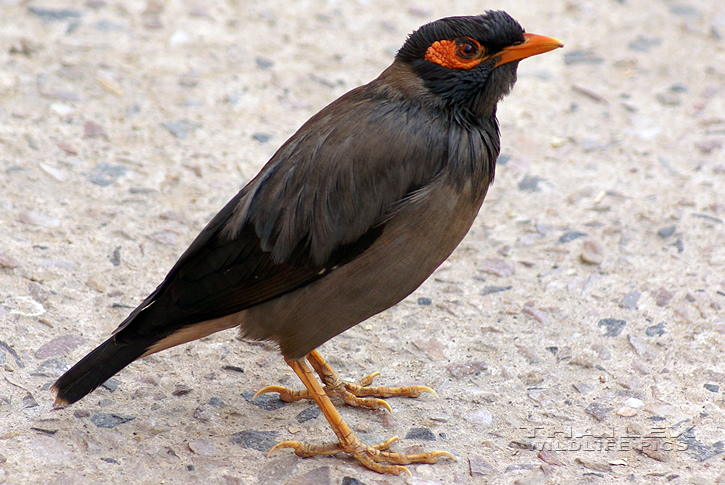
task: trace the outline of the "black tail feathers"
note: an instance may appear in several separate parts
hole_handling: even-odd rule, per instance
[[[115,374],[142,355],[156,339],[149,342],[142,342],[138,341],[128,344],[117,344],[112,336],[81,360],[65,373],[53,384],[52,389],[56,391],[55,407],[62,407],[76,402],[91,392]]]

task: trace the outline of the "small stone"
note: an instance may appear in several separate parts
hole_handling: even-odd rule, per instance
[[[557,355],[556,353],[557,362],[559,362],[563,360],[571,359],[572,357],[572,350],[570,347],[566,346],[558,350]]]
[[[60,226],[61,221],[57,218],[40,213],[32,211],[28,212],[23,212],[18,215],[18,221],[25,224],[37,226],[42,227],[56,227]]]
[[[656,98],[662,105],[667,106],[676,106],[680,105],[682,101],[678,94],[670,91],[667,91],[656,94]]]
[[[649,369],[647,367],[643,362],[638,359],[633,359],[631,365],[633,369],[642,375],[649,375],[650,373]]]
[[[712,152],[714,149],[723,147],[723,139],[706,139],[699,141],[695,142],[695,145],[701,152],[706,154]]]
[[[296,415],[295,418],[298,423],[303,423],[310,420],[317,418],[321,413],[320,408],[316,405],[307,408]]]
[[[718,393],[719,391],[719,385],[713,384],[709,384],[707,383],[703,385],[704,388],[709,391],[714,393]]]
[[[593,344],[591,348],[599,354],[599,359],[604,360],[611,360],[612,358],[611,352],[610,352],[608,348],[602,345],[597,344]]]
[[[225,370],[240,373],[244,373],[244,369],[238,366],[230,365],[224,365],[223,367],[222,365],[222,370]]]
[[[662,438],[656,437],[645,437],[634,447],[636,449],[647,456],[658,461],[665,462],[670,461],[670,453],[666,450],[672,448],[671,443],[666,443]]]
[[[157,380],[155,376],[151,374],[142,374],[136,378],[137,381],[142,383],[147,384],[154,386],[158,386],[158,384]]]
[[[654,352],[650,351],[644,343],[639,338],[632,334],[629,334],[628,337],[630,344],[641,358],[649,361],[654,360],[655,356]]]
[[[541,460],[550,465],[561,466],[566,466],[566,464],[560,460],[557,453],[553,450],[541,450],[537,456]]]
[[[30,440],[27,445],[31,452],[33,458],[42,462],[61,463],[71,463],[74,457],[73,453],[57,440],[49,436],[41,436],[37,438]]]
[[[330,485],[331,481],[330,474],[330,467],[325,466],[319,467],[302,474],[293,476],[286,483],[297,485]]]
[[[164,122],[161,124],[174,136],[180,139],[186,139],[189,135],[202,126],[200,123],[196,123],[186,119]]]
[[[531,304],[527,303],[522,309],[522,313],[535,320],[543,325],[550,325],[550,320],[546,312],[542,310],[536,308]]]
[[[583,64],[598,64],[604,62],[604,58],[596,54],[593,50],[587,49],[579,49],[577,50],[573,50],[565,54],[564,55],[564,61],[566,65]]]
[[[268,69],[274,66],[274,62],[270,59],[260,56],[259,56],[255,58],[255,62],[257,66],[263,69]]]
[[[188,447],[194,454],[202,456],[214,456],[219,453],[212,443],[212,442],[206,439],[196,439],[188,442]]]
[[[34,398],[32,394],[28,392],[23,398],[22,401],[22,405],[23,409],[27,409],[39,406],[37,402]]]
[[[89,174],[88,173],[87,179],[91,182],[102,187],[108,186],[116,182],[117,180],[128,172],[128,168],[122,165],[105,163],[106,162],[101,162],[96,165],[95,170]]]
[[[670,6],[670,12],[675,15],[679,16],[688,17],[696,17],[700,14],[696,7],[682,3],[677,3]]]
[[[572,385],[578,390],[580,394],[585,395],[597,389],[597,386],[591,383],[585,382],[577,382]]]
[[[38,283],[31,280],[28,284],[28,290],[30,295],[36,302],[43,303],[47,300],[51,293],[45,287]]]
[[[419,428],[411,428],[406,435],[405,439],[417,440],[426,441],[435,441],[436,437],[429,428],[421,427]]]
[[[69,363],[63,358],[57,357],[43,361],[35,371],[31,372],[31,375],[53,378],[59,377],[70,368]]]
[[[202,422],[207,422],[211,420],[212,418],[212,414],[202,406],[198,406],[200,407],[197,407],[192,415],[193,417],[194,418]]]
[[[186,385],[182,384],[175,385],[175,389],[172,393],[172,395],[178,397],[186,395],[192,392],[192,388]]]
[[[367,485],[355,478],[346,476],[347,477],[344,477],[341,483],[341,485]]]
[[[279,398],[278,394],[272,393],[263,394],[252,400],[255,393],[250,391],[246,391],[241,394],[248,402],[265,410],[269,411],[273,411],[285,406],[287,404]]]
[[[150,238],[154,241],[167,246],[173,246],[177,245],[178,240],[178,236],[174,232],[168,231],[161,231],[151,235]]]
[[[665,238],[666,238],[674,234],[676,230],[676,225],[672,225],[659,229],[657,232],[660,237]]]
[[[660,38],[649,38],[639,35],[636,39],[628,43],[628,48],[635,51],[640,52],[648,52],[651,48],[659,46],[663,40]]]
[[[85,284],[90,288],[95,290],[100,293],[105,293],[107,288],[107,287],[100,277],[95,275],[91,275],[88,279]]]
[[[86,410],[80,409],[73,411],[73,416],[78,419],[86,418],[86,417],[90,416],[90,412]]]
[[[666,322],[661,322],[661,323],[648,327],[645,331],[646,335],[651,337],[660,336],[664,335],[666,332],[664,328],[666,324]]]
[[[508,276],[514,274],[514,268],[503,259],[491,258],[484,258],[478,265],[478,271],[497,276]]]
[[[109,390],[111,392],[116,392],[116,390],[121,383],[118,379],[114,379],[112,376],[111,378],[106,380],[107,381],[100,385],[105,389]]]
[[[585,233],[574,231],[570,231],[565,233],[559,238],[558,242],[562,244],[568,243],[575,240],[579,238],[589,236]]]
[[[0,251],[0,267],[5,268],[13,269],[19,266],[19,264],[17,260],[3,251]]]
[[[6,343],[0,340],[0,350],[9,353],[14,359],[19,368],[25,368],[25,365],[20,357],[17,353],[13,348],[13,347]]]
[[[634,409],[627,406],[622,407],[616,411],[616,414],[623,417],[632,417],[636,415],[637,411]]]
[[[468,376],[472,374],[478,373],[487,369],[486,364],[480,361],[472,361],[474,362],[456,363],[449,365],[447,369],[451,376],[455,378],[460,378]]]
[[[675,308],[673,313],[676,321],[683,323],[691,323],[691,319],[689,316],[688,308],[681,306],[676,308]]]
[[[576,458],[575,461],[584,467],[593,470],[603,472],[611,472],[611,466],[609,463],[597,462],[592,462],[583,460],[579,458]]]
[[[113,251],[112,254],[109,259],[113,266],[120,266],[121,262],[121,246],[117,246]]]
[[[46,267],[57,268],[62,269],[68,271],[73,271],[76,265],[76,261],[69,260],[65,260],[53,258],[46,259],[42,259],[37,262],[40,267]]]
[[[230,438],[230,442],[247,449],[253,449],[263,453],[267,453],[274,446],[278,431],[267,431],[245,430],[233,434]]]
[[[649,413],[656,417],[665,418],[671,418],[676,416],[679,414],[677,409],[675,406],[668,404],[654,404],[645,406],[643,409],[644,411]]]
[[[223,475],[224,481],[224,485],[244,485],[244,483],[242,479],[241,478],[229,475]],[[258,483],[262,483],[264,482],[260,482]]]
[[[490,427],[493,422],[493,415],[487,408],[481,407],[467,414],[464,419],[470,423],[475,424],[481,425],[485,427]]]
[[[254,140],[264,144],[271,140],[272,136],[270,134],[258,132],[253,134],[252,137]]]
[[[53,103],[50,105],[50,109],[60,116],[66,116],[74,112],[75,110],[74,108],[68,105],[60,103]]]
[[[101,138],[108,141],[108,136],[102,126],[92,121],[86,121],[83,126],[84,128],[84,136],[88,138]]]
[[[209,401],[209,403],[211,406],[218,407],[223,407],[224,405],[224,403],[222,399],[218,397],[211,397]]]
[[[535,364],[540,363],[541,359],[537,352],[533,348],[518,344],[517,343],[516,347],[520,355],[521,355],[526,359],[529,364]]]
[[[413,341],[413,344],[419,349],[425,352],[429,359],[433,361],[437,361],[444,360],[446,357],[444,353],[445,347],[441,342],[434,338],[426,340],[422,339],[417,339]]]
[[[531,192],[541,192],[542,190],[541,185],[540,187],[541,182],[545,182],[545,179],[537,176],[531,176],[527,174],[518,184],[518,188],[520,191]]]
[[[641,408],[644,406],[644,402],[641,400],[633,397],[629,397],[625,402],[626,405],[632,408],[637,409]]]
[[[181,30],[177,30],[177,31],[173,33],[169,39],[169,44],[173,46],[187,44],[191,39],[189,34]]]
[[[429,306],[432,304],[432,300],[431,298],[423,297],[419,297],[417,301],[418,305],[425,306]]]
[[[492,465],[485,460],[482,456],[474,454],[468,455],[471,476],[475,477],[478,476],[488,476],[493,475],[496,471]]]
[[[512,159],[511,155],[505,154],[500,154],[497,159],[496,164],[499,165],[505,165]]]
[[[594,402],[585,408],[585,412],[593,417],[598,421],[602,421],[606,419],[607,415],[614,409],[595,402]]]
[[[64,182],[68,177],[66,172],[41,162],[39,165],[42,170],[56,180],[60,182]]]
[[[654,296],[658,306],[663,307],[667,306],[672,299],[675,295],[675,294],[662,287],[660,287]]]
[[[53,8],[28,7],[28,11],[39,18],[43,22],[45,23],[53,21],[65,21],[73,19],[79,19],[83,16],[80,11],[68,8],[57,9]]]
[[[593,240],[589,239],[584,242],[582,246],[583,250],[580,256],[581,260],[585,263],[589,264],[598,265],[602,263],[604,258],[603,254],[603,248],[601,244]]]
[[[598,328],[603,328],[606,330],[602,336],[607,337],[617,337],[622,331],[626,325],[626,321],[612,318],[606,318],[600,320],[597,325]]]
[[[696,439],[693,428],[684,432],[677,437],[677,441],[686,445],[687,445],[686,453],[699,462],[703,462],[717,455],[722,454],[725,450],[725,442],[721,441],[718,441],[708,445]]]
[[[55,357],[65,355],[86,342],[86,340],[81,337],[74,335],[65,335],[52,340],[39,348],[34,354],[37,359],[46,359],[50,357]]]
[[[113,428],[121,424],[123,424],[132,420],[136,418],[134,416],[112,413],[97,413],[89,420],[98,427],[105,428]]]
[[[510,290],[513,286],[500,286],[490,285],[492,286],[487,286],[483,288],[483,289],[480,293],[481,296],[485,296],[494,293],[502,292]]]

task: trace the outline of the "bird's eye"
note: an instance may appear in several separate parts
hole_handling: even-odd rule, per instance
[[[459,56],[468,59],[472,58],[476,51],[476,47],[468,42],[464,41],[459,43],[457,47],[457,52]]]

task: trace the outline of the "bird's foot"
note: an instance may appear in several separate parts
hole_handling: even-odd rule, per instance
[[[384,403],[386,408],[390,409],[384,401],[376,398],[355,396],[352,392],[358,392],[366,397],[368,392],[360,389],[376,389],[366,386],[371,383],[376,374],[368,376],[350,390],[332,370],[315,350],[307,355],[307,359],[325,384],[325,388],[319,383],[305,359],[288,360],[287,362],[302,381],[306,389],[302,391],[291,391],[280,386],[269,386],[258,392],[280,392],[281,397],[286,400],[312,399],[316,402],[338,439],[337,443],[316,445],[293,441],[284,441],[274,446],[270,453],[282,448],[292,448],[298,456],[303,457],[322,455],[333,455],[339,453],[350,453],[364,466],[376,472],[398,475],[404,473],[411,475],[409,470],[404,465],[412,463],[436,463],[440,457],[456,459],[450,452],[438,451],[407,455],[387,451],[393,442],[398,441],[398,436],[373,446],[365,445],[356,437],[332,403],[330,396],[341,389],[343,399],[349,404],[373,407],[376,401]],[[394,395],[417,395],[424,391],[421,385],[411,388],[396,388],[392,390],[403,389],[403,393],[390,392],[389,388],[381,388],[385,396]],[[355,399],[345,399],[346,393]]]
[[[341,397],[346,404],[357,407],[365,407],[375,410],[382,407],[392,413],[392,409],[387,402],[380,398],[400,396],[405,397],[418,397],[424,392],[429,392],[437,396],[434,390],[426,386],[419,385],[399,387],[369,386],[380,373],[375,372],[365,377],[358,383],[344,382],[317,351],[313,350],[306,357],[315,370],[324,385],[323,390],[330,397]],[[265,393],[278,392],[280,399],[286,402],[292,402],[304,399],[315,399],[308,390],[293,390],[282,386],[272,385],[260,389],[253,398]]]
[[[396,436],[376,445],[371,446],[363,444],[354,434],[350,433],[337,443],[317,444],[311,444],[294,441],[286,441],[276,444],[270,451],[268,456],[280,448],[293,448],[296,455],[304,458],[321,455],[332,455],[343,452],[352,454],[361,464],[371,470],[381,473],[397,475],[405,473],[412,477],[411,473],[404,465],[415,463],[422,463],[431,464],[436,463],[440,457],[456,459],[450,452],[438,451],[407,455],[387,451],[392,444],[400,439]]]

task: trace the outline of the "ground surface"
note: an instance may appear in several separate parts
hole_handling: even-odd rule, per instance
[[[179,2],[92,0],[81,2],[1,0],[0,5],[0,435],[0,484],[134,483],[313,484],[640,483],[704,484],[725,482],[725,223],[725,7],[721,1],[532,1],[468,2],[358,1]],[[340,408],[353,429],[369,444],[399,434],[398,451],[441,449],[455,453],[459,460],[410,467],[415,479],[376,475],[347,458],[299,459],[287,450],[265,457],[272,443],[287,439],[331,440],[329,427],[307,402],[283,405],[273,397],[255,406],[246,399],[264,384],[300,385],[272,346],[242,342],[230,331],[133,363],[106,386],[67,410],[53,411],[49,385],[67,367],[104,339],[156,285],[201,228],[305,120],[333,99],[382,72],[410,30],[445,15],[478,13],[487,8],[505,8],[530,31],[562,38],[567,48],[522,62],[517,87],[499,108],[503,150],[495,183],[471,232],[447,263],[406,301],[325,344],[321,352],[350,380],[380,369],[382,384],[424,382],[437,390],[441,398],[389,399],[395,413]]]

